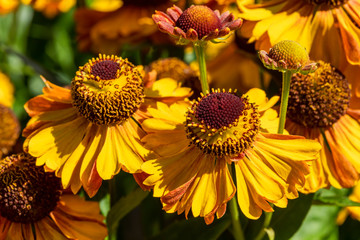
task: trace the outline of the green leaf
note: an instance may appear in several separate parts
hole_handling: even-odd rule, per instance
[[[299,199],[289,200],[287,208],[276,208],[274,213],[269,227],[275,230],[275,240],[287,240],[299,229],[311,206],[313,197],[313,194],[304,195],[300,193]]]
[[[313,205],[300,228],[294,235],[291,239],[294,240],[303,240],[326,239],[338,239],[338,228],[336,224],[336,220],[338,213],[339,207],[335,206],[329,206],[321,205],[323,206]]]
[[[112,232],[116,229],[120,220],[124,217],[142,202],[146,197],[149,193],[150,192],[144,191],[140,188],[137,188],[137,189],[133,191],[129,194],[126,196],[119,199],[110,210],[108,214],[106,219],[109,231]]]
[[[316,198],[314,198],[314,203],[317,205],[333,205],[341,207],[358,206],[356,207],[360,206],[360,203],[352,201],[348,197],[344,196],[320,196]]]
[[[231,220],[229,216],[225,216],[220,219],[214,221],[211,225],[206,225],[203,218],[197,217],[199,218],[191,218],[187,220],[185,218],[184,220],[175,222],[166,228],[158,235],[151,240],[160,240],[164,239],[169,240],[178,240],[189,239],[206,240],[217,239],[231,224]]]

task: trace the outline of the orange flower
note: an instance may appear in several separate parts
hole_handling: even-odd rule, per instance
[[[43,168],[35,165],[35,159],[29,155],[25,154],[16,154],[0,160],[0,239],[34,240],[61,239],[87,239],[100,240],[105,238],[107,234],[107,228],[103,222],[104,218],[100,213],[98,202],[89,202],[76,195],[62,193],[60,179],[56,178],[53,173],[45,172]]]
[[[70,187],[75,194],[83,186],[90,197],[94,196],[101,185],[103,179],[110,179],[121,170],[135,174],[139,172],[144,157],[150,152],[140,144],[140,139],[146,134],[138,124],[141,120],[147,116],[147,106],[163,99],[170,102],[176,99],[183,99],[191,95],[191,90],[187,88],[181,88],[174,79],[161,79],[144,88],[142,75],[138,68],[125,59],[113,56],[100,55],[79,68],[73,81],[71,89],[59,87],[45,80],[44,94],[31,99],[26,103],[25,108],[31,118],[23,132],[26,138],[23,148],[33,156],[37,157],[37,165],[45,164],[47,169],[55,171],[57,176],[61,177],[64,189]]]
[[[337,188],[348,188],[354,186],[358,181],[360,177],[360,139],[360,111],[349,108],[350,90],[349,85],[345,77],[337,70],[329,64],[319,61],[320,65],[317,71],[306,76],[298,74],[292,76],[292,83],[290,91],[286,129],[292,134],[301,135],[307,138],[316,140],[322,144],[322,148],[319,160],[313,164],[312,172],[308,177],[303,191],[308,192],[314,192],[320,188],[327,187],[331,185]]]
[[[123,5],[117,10],[110,12],[102,12],[90,9],[84,8],[77,9],[75,13],[76,29],[77,33],[78,47],[80,51],[91,51],[96,53],[117,54],[124,44],[134,44],[145,40],[157,32],[156,26],[151,18],[151,16],[156,9],[165,9],[173,4],[175,1],[165,0],[129,0],[127,1],[123,1]],[[177,4],[184,5],[184,0],[180,0]]]
[[[203,5],[193,5],[185,10],[184,12],[178,7],[174,5],[173,7],[167,9],[167,13],[156,11],[152,18],[158,26],[159,30],[168,34],[178,39],[178,43],[185,44],[191,41],[205,41],[214,39],[225,36],[230,33],[230,31],[234,30],[240,27],[242,23],[241,19],[235,19],[233,15],[228,10],[220,15],[218,10],[214,11],[208,7]]]
[[[299,43],[309,51],[310,58],[316,61],[321,60],[329,63],[340,70],[347,78],[352,87],[352,107],[360,106],[359,94],[360,90],[358,75],[360,71],[360,30],[359,26],[360,20],[360,2],[357,0],[321,1],[311,0],[277,0],[263,1],[259,4],[253,4],[254,0],[237,0],[238,6],[241,13],[239,16],[244,19],[244,24],[240,31],[243,36],[249,39],[250,44],[254,42],[256,49],[268,50],[273,45],[282,40],[293,40]]]
[[[305,182],[305,176],[309,171],[308,162],[316,159],[320,145],[313,141],[309,141],[297,136],[272,134],[277,127],[278,123],[276,112],[269,108],[277,102],[278,96],[268,100],[261,89],[252,89],[240,98],[232,92],[228,92],[216,90],[203,96],[191,104],[187,102],[179,102],[170,106],[158,103],[156,108],[148,108],[153,117],[145,120],[142,127],[149,133],[142,140],[160,156],[143,163],[142,170],[150,175],[145,180],[143,184],[154,187],[153,193],[154,197],[160,197],[164,210],[171,213],[176,211],[179,215],[184,211],[186,217],[191,210],[194,217],[204,217],[206,224],[211,223],[214,219],[215,215],[219,218],[225,214],[228,201],[233,198],[236,192],[238,203],[245,216],[251,219],[258,219],[264,211],[272,213],[273,209],[269,202],[279,207],[286,207],[288,199],[292,199],[298,196],[296,188],[302,186]],[[236,187],[231,174],[233,166],[236,182]]]

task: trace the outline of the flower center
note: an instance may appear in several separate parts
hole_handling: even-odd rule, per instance
[[[294,41],[290,40],[284,40],[274,45],[269,51],[269,57],[276,61],[277,62],[282,61],[287,64],[287,69],[296,69],[307,64],[309,61],[309,57],[307,52],[305,48],[298,43]]]
[[[202,97],[199,101],[195,101],[187,114],[186,127],[187,136],[193,144],[200,148],[204,153],[211,154],[218,156],[229,156],[242,153],[251,146],[254,141],[260,127],[259,114],[257,109],[253,103],[249,103],[247,97],[237,97],[234,93],[217,90]]]
[[[307,0],[308,2],[313,4],[316,5],[326,4],[331,6],[336,7],[340,6],[348,2],[348,0]]]
[[[20,125],[15,115],[10,108],[7,107],[1,104],[0,105],[0,156],[1,158],[2,154],[7,154],[15,144],[17,139],[18,139],[20,131]]]
[[[43,168],[35,165],[35,158],[34,158],[27,154],[20,154],[16,155],[12,155],[0,160],[0,215],[13,222],[26,223],[30,223],[38,221],[42,219],[55,209],[59,200],[61,192],[61,182],[59,178],[55,177],[54,173],[45,172]]]
[[[348,109],[350,97],[350,89],[349,84],[342,74],[329,64],[319,61],[319,68],[313,73],[307,75],[295,74],[293,75],[289,98],[288,117],[292,120],[306,127],[314,128],[317,127],[328,127],[334,124],[339,118],[345,114],[347,109]]]
[[[120,71],[120,65],[113,61],[109,60],[106,60],[102,61],[95,63],[91,69],[91,74],[104,80],[111,80],[116,78],[116,74],[119,69]]]
[[[97,125],[105,125],[120,124],[129,118],[138,108],[144,99],[143,79],[136,67],[125,59],[113,56],[98,55],[99,57],[91,60],[77,71],[76,75],[72,82],[72,92],[73,104],[78,110],[80,115]]]
[[[221,29],[221,22],[219,18],[212,9],[206,6],[200,5],[193,5],[184,11],[180,16],[176,22],[176,26],[183,30],[186,33],[189,29],[193,29],[197,32],[199,40],[212,32],[216,29]]]

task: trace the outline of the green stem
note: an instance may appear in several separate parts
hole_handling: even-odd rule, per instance
[[[195,51],[197,60],[198,61],[200,76],[200,80],[203,94],[206,94],[209,90],[209,86],[207,80],[207,73],[205,57],[205,43],[204,45],[201,41],[200,43],[195,43],[194,46]]]
[[[278,133],[282,135],[285,127],[286,115],[287,110],[289,93],[290,89],[290,85],[292,73],[291,71],[284,71],[282,75],[282,89],[281,100],[280,111],[279,122]]]
[[[261,230],[255,238],[254,240],[261,240],[264,236],[266,233],[265,228],[266,230],[269,226],[272,218],[273,212],[265,212],[265,217],[262,229]]]
[[[230,208],[232,223],[233,235],[236,240],[245,240],[241,225],[240,223],[238,207],[235,195],[230,201]]]
[[[232,225],[232,233],[235,239],[236,240],[245,240],[244,234],[242,229],[240,221],[240,217],[236,195],[230,200],[229,205],[231,215]],[[235,179],[235,168],[233,164],[232,163],[229,169],[233,180],[234,181]]]

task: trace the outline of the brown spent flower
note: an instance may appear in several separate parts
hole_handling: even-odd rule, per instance
[[[173,7],[167,9],[166,13],[156,10],[152,17],[156,24],[157,24],[160,31],[167,33],[179,39],[179,43],[188,43],[188,41],[205,41],[214,39],[225,36],[230,33],[230,31],[238,29],[242,24],[242,20],[234,18],[233,14],[227,11],[220,15],[218,10],[214,11],[208,7],[203,5],[193,5],[184,11],[183,11],[178,7],[174,5]]]

